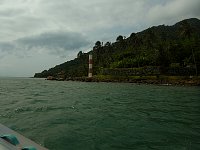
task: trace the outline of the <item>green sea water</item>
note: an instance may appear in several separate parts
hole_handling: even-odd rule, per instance
[[[168,86],[146,85],[142,85],[126,83],[99,83],[73,82],[63,81],[65,82],[47,81],[43,79],[19,78],[0,78],[0,123],[9,127],[51,150],[149,150],[200,150],[200,87]]]

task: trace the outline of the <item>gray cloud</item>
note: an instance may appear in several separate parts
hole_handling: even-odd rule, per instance
[[[12,17],[18,15],[23,14],[24,11],[20,9],[14,9],[8,8],[6,9],[0,10],[0,17],[6,17],[4,18]]]
[[[4,42],[0,42],[0,48],[1,52],[9,52],[13,50],[14,48],[14,46],[10,43]]]
[[[39,48],[43,48],[48,49],[52,51],[53,50],[60,49],[68,51],[79,49],[82,47],[87,46],[89,43],[83,35],[79,33],[69,32],[50,32],[46,33],[43,33],[39,35],[28,37],[23,38],[16,40],[17,43],[22,44],[26,46],[30,49]]]
[[[0,51],[5,54],[6,53],[11,53],[17,54],[15,53],[20,53],[20,57],[22,54],[26,55],[31,51],[37,52],[40,51],[45,51],[45,52],[59,56],[66,56],[71,51],[77,51],[83,48],[88,46],[89,42],[86,37],[79,33],[69,32],[48,32],[46,33],[41,33],[43,34],[27,37],[21,38],[11,42],[1,42],[0,45]]]
[[[12,53],[13,49],[14,49],[14,45],[10,44],[12,43],[4,42],[0,42],[0,58],[2,58],[7,55]]]
[[[32,36],[32,33],[39,34],[53,30],[77,32],[86,34],[91,39],[96,41],[98,36],[99,40],[107,38],[101,35],[108,32],[108,30],[112,30],[114,35],[116,31],[122,34],[128,34],[142,30],[153,25],[162,24],[172,24],[182,19],[193,17],[200,18],[199,9],[200,1],[198,0],[134,0],[96,0],[56,0],[25,0],[8,0],[6,1],[0,1],[0,16],[5,16],[0,18],[0,28],[5,32],[5,36],[0,35],[1,39],[10,40],[15,40],[22,37],[28,36]],[[109,35],[113,40],[113,36]],[[126,30],[120,30],[126,28]]]
[[[162,4],[158,4],[156,5],[150,9],[149,9],[147,17],[149,22],[156,24],[160,24],[164,23],[171,24],[172,22],[175,23],[176,21],[180,21],[183,19],[192,18],[190,17],[195,17],[199,18],[200,16],[199,5],[200,7],[200,1],[198,0],[173,0],[175,1],[171,1],[168,3]]]

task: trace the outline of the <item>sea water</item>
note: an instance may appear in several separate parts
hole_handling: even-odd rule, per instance
[[[5,125],[51,150],[124,150],[128,149],[133,150],[159,149],[164,150],[196,150],[200,149],[200,87],[169,86],[165,86],[124,83],[98,83],[92,82],[48,81],[43,79],[21,78],[0,78],[0,123]]]

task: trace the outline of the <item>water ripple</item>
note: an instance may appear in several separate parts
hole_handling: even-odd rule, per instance
[[[108,149],[110,150],[127,149],[200,149],[200,103],[199,99],[200,95],[200,88],[196,87],[182,87],[127,84],[119,83],[95,83],[73,82],[51,82],[39,79],[15,78],[2,78],[0,86],[0,121],[6,125],[45,146],[50,149],[57,150],[64,150],[68,149],[73,150],[81,149],[92,150],[103,150]]]

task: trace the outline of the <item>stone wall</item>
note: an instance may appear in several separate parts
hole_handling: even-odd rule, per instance
[[[102,75],[106,75],[121,76],[133,76],[148,75],[158,75],[160,74],[160,70],[159,67],[143,67],[141,68],[119,68],[113,69],[105,68],[100,70],[100,74]]]
[[[195,67],[170,67],[166,69],[168,70],[167,71],[166,74],[169,75],[176,75],[185,76],[196,75],[196,71]]]
[[[100,70],[99,74],[102,75],[122,76],[135,76],[152,75],[160,75],[160,74],[176,76],[185,76],[196,75],[196,71],[194,67],[173,67],[163,68],[156,66],[147,66],[149,67],[133,68],[114,68],[116,69],[104,68],[100,69]]]

